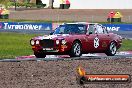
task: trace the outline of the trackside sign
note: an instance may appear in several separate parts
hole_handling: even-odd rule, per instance
[[[119,31],[120,27],[106,27],[108,31]]]
[[[19,22],[0,22],[0,29],[4,29],[17,30],[39,30],[37,31],[42,30],[52,30],[52,23],[33,23]]]
[[[44,31],[42,30],[47,31],[51,31],[53,27],[54,30],[54,25],[55,27],[54,23],[41,23],[27,22],[0,22],[0,29],[7,30],[28,30],[33,31],[31,30],[36,31]],[[114,31],[112,32],[117,31],[132,31],[132,24],[103,24],[103,26],[104,26],[110,31]]]
[[[11,25],[7,23],[4,23],[4,29],[20,29],[33,30],[40,30],[42,27],[42,25],[35,25],[29,24],[19,25],[21,24],[15,25]]]
[[[108,29],[106,30],[113,31],[132,31],[132,24],[103,24],[103,26],[104,26]]]

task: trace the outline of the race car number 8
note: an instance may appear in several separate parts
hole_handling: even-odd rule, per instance
[[[99,38],[96,37],[94,40],[94,47],[97,48],[99,47]]]

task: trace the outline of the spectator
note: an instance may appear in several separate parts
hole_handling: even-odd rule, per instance
[[[120,12],[116,12],[114,16],[113,15],[114,21],[115,22],[121,22],[121,18],[123,17],[121,13]]]
[[[107,21],[110,22],[114,22],[113,16],[116,14],[112,11],[108,14]]]
[[[70,4],[69,0],[66,0],[65,5],[65,9],[69,9],[70,5]]]
[[[8,10],[4,8],[3,8],[1,12],[1,18],[4,19],[8,19],[9,18],[9,14],[10,14],[9,10]]]
[[[0,20],[2,18],[2,14],[1,14],[3,10],[4,9],[0,8]]]
[[[60,0],[60,9],[64,9],[65,0]]]

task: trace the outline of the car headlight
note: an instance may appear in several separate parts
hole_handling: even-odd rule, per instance
[[[38,41],[37,39],[36,44],[39,44],[39,40]]]
[[[61,42],[64,46],[66,44],[66,40],[62,40]]]
[[[58,45],[59,44],[59,40],[56,40],[56,44]]]
[[[34,45],[35,43],[35,41],[33,40],[31,40],[31,45]]]

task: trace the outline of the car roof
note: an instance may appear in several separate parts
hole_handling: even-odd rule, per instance
[[[74,22],[72,23],[62,23],[65,24],[84,24],[88,25],[90,24],[93,25],[98,24],[100,23],[95,23],[83,22]]]
[[[100,23],[95,23],[83,22],[75,22],[78,24],[98,24]]]

